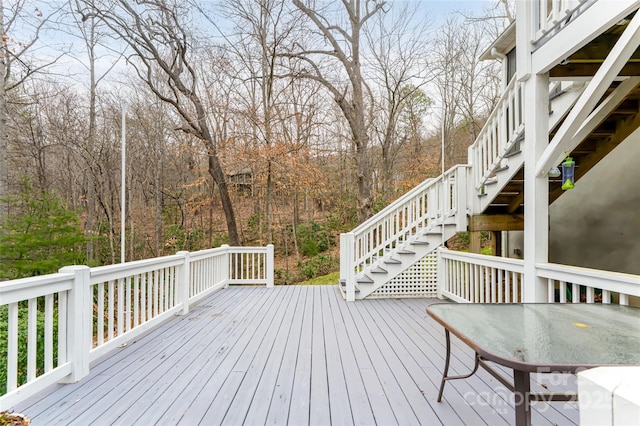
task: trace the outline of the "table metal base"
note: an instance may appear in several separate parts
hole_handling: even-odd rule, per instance
[[[438,395],[437,401],[440,402],[442,398],[445,384],[447,380],[465,379],[470,377],[476,373],[480,365],[509,390],[514,393],[514,399],[516,415],[515,422],[516,426],[531,426],[531,418],[530,405],[531,401],[560,402],[570,402],[577,401],[577,393],[573,392],[559,393],[547,392],[549,393],[532,393],[530,390],[530,372],[513,369],[513,383],[506,378],[495,369],[484,359],[476,351],[474,367],[469,374],[456,376],[448,376],[448,372],[450,361],[451,349],[450,334],[449,330],[445,328],[446,348],[446,354],[444,371]],[[563,373],[565,372],[546,371],[543,373]]]

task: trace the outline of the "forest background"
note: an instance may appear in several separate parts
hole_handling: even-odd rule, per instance
[[[478,61],[479,56],[513,19],[513,4],[510,0],[476,2],[472,11],[458,10],[441,16],[442,2],[357,0],[331,1],[275,0],[231,0],[216,2],[192,0],[58,0],[0,0],[1,63],[0,67],[0,280],[51,273],[68,264],[104,265],[119,262],[121,245],[121,159],[123,130],[126,136],[125,261],[129,261],[225,245],[275,245],[277,284],[292,284],[339,269],[338,233],[348,231],[426,178],[439,176],[441,169],[466,162],[467,152],[501,93],[500,64]],[[441,137],[444,141],[444,165],[441,160]]]

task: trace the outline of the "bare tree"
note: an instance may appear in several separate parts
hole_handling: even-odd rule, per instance
[[[419,25],[415,24],[415,15],[417,11],[417,5],[408,4],[386,15],[379,14],[376,18],[376,25],[368,27],[365,33],[371,52],[370,67],[373,75],[372,79],[375,84],[374,92],[379,89],[380,93],[375,100],[378,119],[374,125],[379,140],[382,158],[381,188],[384,201],[388,203],[396,197],[393,186],[394,168],[397,156],[404,143],[409,140],[409,136],[400,129],[405,111],[415,109],[420,101],[431,102],[424,95],[422,87],[428,83],[427,45],[423,35],[427,30],[428,19],[421,20]]]
[[[286,8],[286,2],[281,0],[233,0],[226,3],[227,18],[234,21],[238,40],[229,44],[229,48],[233,51],[248,77],[245,81],[247,87],[245,112],[252,126],[251,131],[253,143],[266,147],[265,152],[269,152],[277,139],[281,139],[275,124],[278,103],[281,102],[282,93],[286,90],[287,83],[279,85],[281,78],[278,74],[280,53],[295,25],[295,17],[291,20],[291,14]],[[271,243],[273,239],[272,225],[273,219],[273,189],[274,185],[273,166],[274,159],[268,154],[265,159],[264,212],[264,219],[267,242]]]
[[[97,64],[102,58],[100,53],[101,41],[107,37],[100,31],[99,22],[93,13],[86,15],[86,19],[81,15],[73,13],[72,16],[86,50],[86,59],[77,61],[89,72],[89,98],[88,133],[86,137],[85,161],[88,167],[88,172],[85,176],[86,182],[86,191],[85,202],[86,206],[85,229],[86,235],[91,236],[94,231],[96,211],[95,162],[97,115],[96,108],[98,86],[118,62],[114,61],[103,73],[98,73]],[[87,261],[92,261],[94,257],[93,239],[88,237],[86,248]],[[69,0],[70,10],[79,10],[81,6],[78,0]],[[76,36],[75,30],[71,35]],[[118,57],[122,53],[116,52]]]
[[[498,74],[492,63],[480,63],[478,58],[488,42],[487,34],[481,25],[472,25],[458,16],[452,15],[441,28],[435,41],[433,65],[434,79],[442,105],[440,122],[444,124],[445,146],[446,158],[450,164],[466,160],[466,147],[475,140],[482,126],[482,117],[486,115],[490,101],[497,93],[496,89],[499,83],[495,78]],[[458,130],[464,131],[463,138],[458,134]]]
[[[193,49],[199,42],[184,25],[190,14],[189,6],[170,0],[149,0],[138,6],[126,0],[80,0],[88,8],[79,12],[83,14],[83,20],[93,14],[108,26],[119,39],[125,42],[135,54],[129,61],[137,74],[160,100],[172,106],[181,119],[180,130],[193,136],[202,141],[207,152],[209,165],[208,170],[218,188],[226,220],[230,244],[237,245],[239,241],[235,216],[226,181],[226,177],[221,165],[216,144],[212,134],[203,97],[197,58]]]
[[[375,0],[343,0],[341,4],[342,20],[339,15],[334,22],[330,19],[336,14],[327,9],[314,8],[315,2],[304,2],[300,0],[293,0],[293,4],[309,19],[316,31],[317,39],[325,46],[305,48],[301,46],[299,51],[292,52],[289,56],[300,59],[301,63],[297,72],[298,76],[314,80],[327,88],[340,108],[350,128],[356,159],[359,211],[359,220],[364,221],[371,215],[373,202],[372,191],[372,174],[369,155],[369,146],[370,138],[369,131],[372,114],[370,110],[371,103],[367,104],[366,95],[368,89],[362,71],[362,61],[361,56],[363,31],[368,21],[377,14],[382,12],[386,2]],[[337,68],[346,75],[346,81],[330,71]],[[325,68],[324,59],[332,62]]]
[[[55,8],[49,13],[45,15],[37,6],[33,8],[33,3],[26,0],[9,1],[9,5],[6,9],[2,0],[0,0],[0,137],[0,220],[4,220],[7,215],[7,206],[5,200],[8,194],[7,156],[6,156],[8,145],[6,124],[8,112],[7,107],[7,93],[18,87],[34,74],[40,72],[59,58],[37,64],[27,56],[39,40],[41,32],[50,21],[58,12],[60,8]],[[27,39],[23,40],[15,38],[12,34],[19,27]]]

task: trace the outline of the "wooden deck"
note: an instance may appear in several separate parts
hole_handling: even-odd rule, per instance
[[[73,424],[78,425],[198,425],[282,424],[301,425],[395,425],[427,424],[432,425],[510,425],[514,421],[513,396],[483,369],[469,379],[448,382],[442,403],[436,402],[445,353],[443,328],[426,316],[425,307],[436,299],[405,299],[344,302],[335,286],[289,286],[270,289],[259,287],[232,287],[213,294],[185,316],[173,318],[136,341],[131,342],[92,365],[90,376],[73,385],[55,385],[13,409],[31,416],[33,425]],[[577,403],[535,403],[531,421],[536,425],[564,425],[578,422]],[[465,374],[472,364],[473,353],[454,338],[452,374]],[[575,388],[573,376],[545,377],[545,386],[552,390]],[[538,383],[531,390],[543,390]]]

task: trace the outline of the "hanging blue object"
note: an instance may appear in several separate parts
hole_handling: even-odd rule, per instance
[[[561,164],[562,168],[562,189],[565,190],[573,189],[575,187],[574,182],[575,184],[575,163],[571,157],[567,157],[563,163]]]

